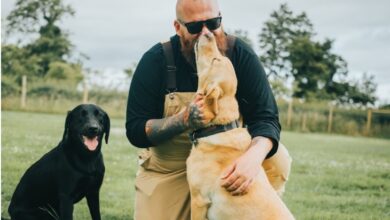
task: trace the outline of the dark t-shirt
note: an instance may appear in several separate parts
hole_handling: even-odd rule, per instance
[[[279,123],[277,106],[265,73],[259,59],[252,49],[245,43],[237,37],[230,57],[236,73],[238,84],[237,92],[236,96],[239,104],[239,108],[243,121],[252,137],[259,136],[267,137],[271,139],[273,143],[273,148],[267,157],[272,156],[277,150],[281,127]],[[150,119],[159,119],[163,117],[163,112],[165,95],[168,94],[166,82],[166,62],[161,43],[158,43],[146,52],[141,59],[133,76],[129,92],[128,98],[126,120],[126,134],[130,142],[135,146],[143,148],[154,146],[148,139],[145,132],[145,124]],[[171,37],[171,41],[175,63],[177,69],[176,76],[177,92],[196,92],[197,89],[198,79],[194,65],[190,65],[181,54],[179,37],[176,35]]]

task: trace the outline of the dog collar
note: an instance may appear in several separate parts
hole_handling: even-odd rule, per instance
[[[239,127],[239,123],[238,120],[237,120],[225,125],[215,125],[208,127],[199,129],[194,131],[189,134],[191,142],[196,146],[198,142],[197,143],[197,139],[213,135],[218,133],[223,132],[234,129]]]

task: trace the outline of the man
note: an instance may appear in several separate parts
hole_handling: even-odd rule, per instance
[[[127,136],[129,140],[134,146],[150,149],[146,157],[142,157],[141,164],[136,179],[135,219],[190,219],[190,202],[188,184],[186,180],[185,163],[192,145],[188,136],[189,132],[205,127],[211,119],[203,115],[203,101],[201,95],[194,95],[197,88],[197,81],[196,68],[193,48],[198,37],[202,34],[211,33],[215,35],[221,52],[225,54],[229,48],[232,52],[230,58],[234,66],[238,80],[237,97],[244,123],[247,127],[252,137],[251,146],[248,151],[235,161],[221,176],[221,186],[233,195],[238,196],[245,194],[253,179],[258,173],[262,162],[265,170],[273,170],[274,174],[267,172],[268,176],[278,177],[277,184],[272,184],[276,190],[282,189],[288,174],[290,163],[280,162],[280,158],[272,162],[273,155],[278,151],[278,145],[280,130],[277,106],[265,74],[257,56],[242,40],[236,39],[234,45],[228,48],[227,38],[221,24],[222,17],[216,0],[178,0],[176,7],[176,19],[173,23],[177,34],[170,39],[176,70],[174,88],[170,87],[172,80],[168,77],[166,59],[161,42],[157,44],[144,54],[138,65],[131,83],[128,100],[126,124]],[[289,161],[288,152],[282,158]],[[268,167],[264,166],[267,161],[271,161]]]

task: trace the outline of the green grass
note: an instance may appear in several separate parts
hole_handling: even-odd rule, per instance
[[[282,132],[282,140],[287,146],[293,159],[292,173],[283,199],[291,210],[297,219],[327,219],[331,220],[336,219],[366,220],[371,219],[390,219],[390,141],[385,139],[361,138],[332,135]],[[8,217],[7,209],[13,192],[20,178],[28,167],[45,153],[58,144],[62,135],[65,115],[46,114],[2,111],[2,156],[1,173],[2,183],[1,213],[2,217]],[[105,178],[101,191],[101,207],[102,219],[132,219],[134,199],[134,180],[137,167],[136,156],[136,149],[129,144],[124,133],[124,119],[112,119],[112,127],[109,144],[103,146],[103,152],[106,168]],[[90,219],[85,200],[75,205],[74,219]]]

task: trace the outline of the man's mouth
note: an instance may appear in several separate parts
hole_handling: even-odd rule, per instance
[[[85,136],[83,135],[82,137],[84,145],[86,146],[88,150],[92,151],[96,150],[97,147],[99,143],[98,138],[98,136],[95,136],[91,137]]]

